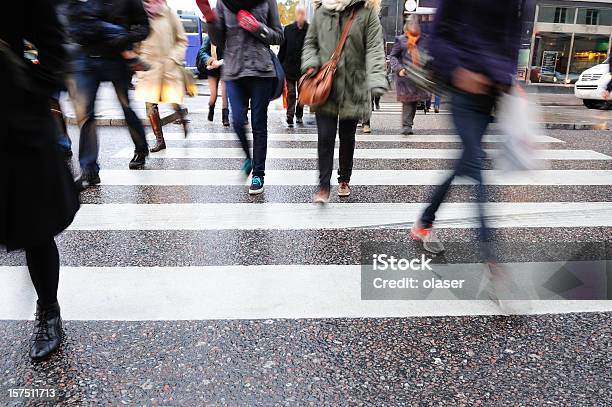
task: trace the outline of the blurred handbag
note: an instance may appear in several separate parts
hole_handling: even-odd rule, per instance
[[[508,171],[522,171],[539,170],[545,168],[543,160],[538,159],[538,145],[536,141],[536,136],[544,131],[538,123],[537,116],[538,109],[535,103],[529,100],[524,90],[515,84],[510,93],[502,95],[496,113],[496,119],[503,133],[503,142],[498,155],[494,160],[496,169]]]
[[[198,95],[198,89],[193,73],[189,70],[182,66],[180,68],[182,72],[186,95],[191,96],[189,97],[194,97]]]
[[[341,53],[354,19],[355,13],[354,8],[343,30],[339,41],[336,48],[329,61],[323,65],[315,75],[309,77],[307,73],[302,76],[298,82],[299,94],[298,103],[303,106],[306,105],[313,107],[319,106],[325,103],[329,97],[333,86],[333,79]]]

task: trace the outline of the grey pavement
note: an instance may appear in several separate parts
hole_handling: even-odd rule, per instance
[[[361,301],[358,282],[362,243],[399,242],[418,254],[421,248],[407,235],[415,216],[411,205],[422,210],[436,184],[418,179],[428,171],[449,171],[454,161],[446,158],[367,158],[374,151],[443,151],[460,148],[446,105],[440,114],[416,114],[414,137],[400,137],[398,105],[390,101],[372,115],[373,135],[358,135],[353,191],[350,197],[340,199],[332,189],[332,204],[323,209],[310,203],[317,169],[314,119],[307,113],[305,125],[289,130],[283,123],[282,105],[275,101],[269,116],[269,149],[302,152],[294,158],[268,158],[268,184],[262,196],[250,197],[243,182],[234,180],[243,159],[231,152],[239,146],[231,130],[221,126],[219,108],[212,124],[206,120],[207,97],[188,99],[192,134],[184,140],[180,125],[164,125],[169,150],[151,155],[144,171],[129,171],[121,152],[132,147],[127,129],[119,126],[100,127],[102,184],[81,194],[83,206],[75,225],[57,238],[63,268],[59,293],[66,322],[66,341],[59,353],[42,363],[33,363],[26,357],[34,301],[22,253],[0,253],[0,282],[7,292],[0,300],[0,373],[0,405],[143,405],[178,406],[228,405],[235,406],[301,405],[444,406],[606,406],[610,397],[612,350],[612,306],[611,302],[545,301],[525,315],[504,316],[490,301]],[[510,212],[496,214],[499,224],[493,230],[503,263],[565,262],[589,254],[579,248],[603,246],[609,253],[611,217],[604,205],[612,202],[611,182],[593,182],[593,174],[612,174],[612,130],[545,129],[541,148],[561,154],[559,159],[545,161],[554,179],[544,182],[544,172],[534,172],[527,181],[487,186],[493,205],[505,205]],[[439,237],[453,248],[438,260],[454,265],[479,263],[472,212],[462,212],[440,224]],[[8,388],[53,388],[58,396],[50,400],[8,398]],[[443,209],[475,201],[475,188],[469,184],[454,185]],[[586,114],[580,106],[550,106],[543,109],[561,118]],[[367,221],[391,215],[396,205],[408,205],[400,223]],[[376,170],[413,180],[394,183],[375,179]],[[541,205],[536,213],[511,212],[522,205]],[[78,149],[78,127],[69,125],[69,133]],[[485,149],[498,149],[500,144],[493,137],[484,144]],[[359,227],[336,226],[354,216]],[[599,112],[601,120],[609,121],[611,112]],[[494,162],[487,156],[485,168],[492,171]],[[487,133],[496,136],[500,131],[493,125]],[[580,209],[552,210],[575,204]],[[173,158],[177,152],[186,152],[185,158]],[[579,158],[585,152],[598,159]],[[78,173],[76,156],[71,164]]]

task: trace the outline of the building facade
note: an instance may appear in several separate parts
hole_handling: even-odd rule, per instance
[[[612,42],[612,0],[535,0],[535,6],[526,17],[526,22],[522,35],[522,41],[517,75],[519,79],[538,84],[571,85],[585,69],[605,61],[609,55]],[[439,0],[382,0],[380,16],[388,48],[396,36],[401,34],[404,21],[411,14],[417,14],[427,32]],[[311,2],[304,0],[308,8],[312,7]]]

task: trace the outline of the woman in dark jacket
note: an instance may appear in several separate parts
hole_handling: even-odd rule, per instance
[[[56,129],[51,115],[49,102],[52,93],[62,85],[56,81],[62,77],[65,56],[61,31],[51,2],[26,0],[6,2],[0,15],[0,89],[4,90],[0,102],[0,212],[0,244],[10,250],[24,249],[30,275],[38,296],[35,331],[32,337],[30,354],[33,359],[38,360],[48,356],[60,346],[63,333],[57,294],[59,271],[59,257],[54,237],[71,223],[79,207],[78,196],[70,173],[56,142]],[[24,65],[23,46],[25,38],[38,48],[39,65]],[[21,17],[27,14],[36,24],[23,24]]]
[[[196,0],[208,24],[212,43],[223,49],[224,59],[222,78],[225,82],[232,111],[233,127],[241,143],[246,156],[242,169],[247,176],[253,173],[249,194],[253,195],[262,193],[264,188],[265,165],[267,150],[267,110],[276,86],[276,72],[270,45],[280,45],[283,39],[283,29],[281,24],[276,0],[217,0],[216,12],[210,8],[208,0]],[[251,122],[253,137],[253,156],[252,160],[245,130],[246,112],[250,102],[251,110]]]
[[[398,101],[402,103],[402,134],[407,135],[413,134],[413,124],[418,102],[423,102],[431,98],[428,93],[414,84],[407,75],[404,66],[409,63],[417,65],[420,63],[419,58],[420,53],[421,33],[420,27],[415,16],[411,16],[407,21],[404,27],[404,35],[396,37],[394,45],[390,54],[390,64],[392,69],[395,74],[397,97]]]

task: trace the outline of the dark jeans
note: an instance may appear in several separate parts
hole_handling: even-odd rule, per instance
[[[336,134],[339,133],[340,142],[339,151],[339,157],[338,182],[349,182],[352,173],[354,150],[355,152],[355,135],[358,121],[357,119],[343,120],[338,120],[337,116],[333,117],[317,113],[316,118],[318,137],[318,144],[319,184],[321,188],[330,188],[330,183],[334,162],[334,154]]]
[[[486,95],[477,95],[458,92],[453,92],[451,96],[451,108],[454,124],[463,144],[463,152],[456,164],[453,172],[449,178],[434,191],[430,204],[423,213],[421,221],[425,227],[433,224],[436,212],[447,194],[453,180],[457,176],[465,176],[477,181],[477,196],[481,226],[480,233],[481,241],[486,242],[490,241],[490,233],[486,225],[484,217],[484,204],[487,200],[486,189],[482,181],[482,165],[484,154],[481,144],[482,138],[488,126],[495,103],[495,97]]]
[[[298,81],[295,81],[287,79],[287,118],[292,120],[294,116],[300,120],[303,116],[303,107],[297,103],[297,98],[298,94],[297,87]]]
[[[276,78],[245,77],[236,80],[226,81],[226,88],[231,108],[233,123],[233,127],[240,141],[247,158],[251,158],[250,151],[245,129],[246,115],[250,99],[251,113],[251,124],[253,136],[253,175],[263,177],[265,174],[265,165],[267,150],[267,120],[268,106],[271,99]]]
[[[58,249],[52,236],[47,242],[39,246],[25,248],[26,260],[30,276],[38,297],[38,301],[40,305],[45,306],[51,305],[57,302],[57,296],[59,277],[59,272],[60,266]]]
[[[108,81],[112,83],[123,111],[129,132],[135,147],[135,152],[146,154],[148,149],[144,128],[136,113],[131,109],[128,94],[132,74],[124,60],[85,56],[80,56],[75,63],[75,77],[77,90],[76,103],[76,108],[80,129],[79,159],[82,175],[88,177],[97,175],[99,171],[98,159],[99,147],[95,117],[95,103],[97,93],[100,83]]]
[[[56,125],[57,143],[60,147],[62,151],[67,152],[71,151],[72,143],[70,138],[68,134],[67,127],[64,118],[63,112],[59,101],[61,91],[53,92],[50,102],[52,115],[54,119]]]

